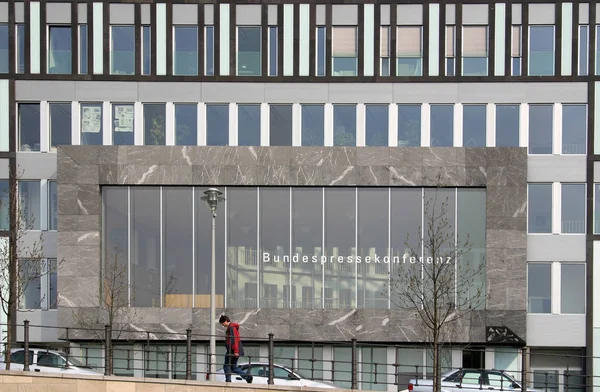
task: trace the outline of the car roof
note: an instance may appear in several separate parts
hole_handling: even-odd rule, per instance
[[[54,350],[51,350],[43,348],[34,347],[30,347],[29,350],[29,351],[36,352],[46,352],[55,354],[59,355],[63,355],[66,353]],[[21,347],[19,348],[15,348],[11,349],[11,353],[12,353],[25,350],[25,348]]]

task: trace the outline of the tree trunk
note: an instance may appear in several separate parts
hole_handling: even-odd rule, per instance
[[[8,256],[9,264],[9,289],[7,305],[7,330],[6,365],[6,370],[10,370],[10,355],[12,347],[12,343],[16,342],[16,321],[15,319],[17,311],[17,285],[19,284],[17,244],[19,232],[19,228],[18,193],[18,188],[16,168],[13,166],[10,167],[9,182],[9,252]]]
[[[440,368],[439,347],[438,334],[434,332],[433,353],[433,381],[434,387],[433,392],[441,392]]]

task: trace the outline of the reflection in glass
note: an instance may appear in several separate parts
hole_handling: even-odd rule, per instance
[[[421,105],[398,105],[398,147],[417,147],[421,145]]]
[[[462,49],[462,72],[464,76],[484,76],[488,75],[488,26],[463,26]]]
[[[551,263],[528,263],[528,313],[551,313],[551,305],[552,301],[551,296]]]
[[[562,154],[586,154],[587,132],[587,105],[563,105],[562,108],[563,113],[562,126]]]
[[[206,26],[205,35],[205,75],[210,76],[214,75],[214,26]]]
[[[16,27],[17,44],[16,46],[17,66],[16,73],[25,73],[25,28],[24,24],[17,24]]]
[[[212,216],[210,210],[201,198],[208,187],[196,187],[195,191],[196,238],[196,289],[195,303],[194,307],[199,308],[210,308],[211,278],[212,238]],[[215,300],[217,309],[225,306],[225,240],[226,236],[225,229],[226,204],[220,203],[217,207],[217,215],[215,219],[215,292],[216,296]],[[229,200],[229,192],[223,195]]]
[[[112,127],[113,145],[134,145],[134,104],[120,103],[114,103],[112,106]]]
[[[298,373],[305,378],[317,380],[323,379],[323,347],[317,346],[308,347],[298,346]],[[315,362],[311,359],[317,360]]]
[[[519,147],[520,120],[519,122],[520,109],[520,105],[496,105],[496,147]]]
[[[108,186],[102,188],[104,223],[103,233],[104,259],[104,268],[105,286],[115,293],[114,303],[126,307],[129,303],[129,292],[128,277],[129,271],[128,262],[129,248],[128,227],[129,211],[128,207],[129,195],[129,189],[125,187]],[[141,246],[132,242],[132,247]],[[140,236],[138,241],[146,241]],[[137,266],[139,263],[132,263],[132,266]]]
[[[600,232],[600,184],[594,184],[594,234],[599,234]],[[2,189],[1,187],[0,185],[0,189]]]
[[[40,190],[40,181],[19,181],[18,186],[20,210],[22,226],[19,230],[40,230]]]
[[[238,308],[258,308],[258,297],[257,276],[259,257],[257,249],[257,201],[257,188],[228,188],[227,197],[227,307]]]
[[[9,184],[8,180],[0,180],[0,230],[9,230]]]
[[[334,115],[334,141],[333,146],[356,146],[356,105],[333,105]]]
[[[417,365],[421,370],[424,364],[423,357],[423,348],[407,348],[401,347],[397,349],[396,362],[399,366],[397,367],[398,381],[399,385],[404,385],[408,384],[409,380],[415,377],[415,372]]]
[[[365,131],[366,133],[366,146],[388,146],[389,120],[388,111],[389,105],[365,105],[366,117],[365,123],[366,127]]]
[[[292,280],[296,294],[296,300],[292,302],[292,308],[300,308],[317,309],[322,307],[323,269],[321,262],[321,257],[323,253],[323,188],[292,188],[292,244],[293,254],[297,255],[299,262],[292,265]]]
[[[122,75],[133,75],[135,71],[135,33],[134,26],[111,26],[111,74]]]
[[[326,56],[326,33],[325,35],[326,28],[322,26],[317,26],[317,43],[315,53],[316,58],[317,56],[316,67],[316,76],[325,76],[326,69],[325,68],[326,64],[325,60]]]
[[[57,208],[58,204],[57,195],[57,181],[48,181],[48,193],[49,197],[48,202],[49,203],[48,208],[48,230],[57,230]]]
[[[165,104],[143,104],[144,114],[144,139],[145,145],[165,145],[166,110]]]
[[[355,287],[356,283],[356,263],[350,263],[350,257],[355,260],[356,254],[355,233],[356,217],[355,213],[356,207],[356,189],[348,188],[325,188],[325,249],[326,263],[324,264],[325,272],[324,304],[325,308],[337,308],[344,309],[356,307],[355,299],[356,295]]]
[[[260,190],[260,266],[260,306],[266,308],[290,308],[290,301],[296,302],[295,286],[290,286],[290,188],[265,187]]]
[[[229,105],[225,104],[220,105],[214,104],[206,104],[206,142],[207,146],[225,146],[229,144]]]
[[[278,72],[277,70],[278,56],[278,35],[277,37],[278,30],[277,26],[269,26],[269,43],[268,41],[269,47],[269,76],[277,76]]]
[[[84,145],[103,145],[103,103],[83,103],[79,106],[81,107],[80,120],[81,144]]]
[[[589,26],[585,25],[579,25],[579,52],[578,61],[579,65],[578,70],[580,76],[584,76],[588,75],[589,49]]]
[[[151,26],[142,26],[142,75],[150,75],[151,71]]]
[[[48,59],[48,74],[72,74],[72,56],[71,51],[72,47],[71,40],[72,39],[71,34],[72,31],[71,26],[49,26]]]
[[[301,146],[324,146],[324,105],[319,105],[301,104]]]
[[[562,193],[561,198],[561,233],[580,234],[585,234],[586,210],[585,206],[586,196],[586,184],[567,184],[563,183],[561,186]]]
[[[20,151],[40,151],[40,104],[28,103],[20,103],[18,107],[19,111],[19,137]]]
[[[529,154],[552,154],[553,145],[552,141],[553,129],[553,105],[549,104],[550,105],[529,105]]]
[[[8,73],[9,67],[8,53],[9,45],[8,24],[0,24],[0,73]]]
[[[433,147],[453,147],[453,113],[454,109],[453,105],[430,105],[430,145]]]
[[[397,26],[396,49],[397,63],[396,76],[422,76],[422,58],[423,54],[422,35],[422,26]]]
[[[50,125],[49,129],[50,137],[50,146],[51,152],[56,152],[56,147],[60,145],[71,145],[71,130],[72,126],[71,119],[71,103],[49,103]]]
[[[18,259],[19,268],[19,276],[21,281],[28,282],[27,287],[22,291],[18,306],[21,309],[40,309],[41,307],[42,294],[41,287],[41,271],[42,263],[38,260]]]
[[[333,346],[333,354],[334,359],[333,368],[333,374],[334,378],[333,382],[341,388],[346,389],[350,389],[352,384],[351,385],[352,375],[352,347]]]
[[[197,109],[197,104],[175,104],[175,137],[176,145],[191,146],[197,145],[197,122],[198,118]]]
[[[357,307],[361,308],[378,309],[388,309],[388,283],[389,263],[385,264],[385,259],[388,255],[388,229],[389,205],[389,188],[358,188],[357,196],[358,200],[358,231],[357,235],[358,243],[358,255],[361,259],[359,264],[357,257],[358,301]],[[352,269],[353,265],[349,264]]]
[[[357,26],[334,26],[332,30],[332,76],[357,76],[358,58],[357,47],[358,49]]]
[[[160,195],[161,189],[157,187],[130,187],[131,197],[131,227],[130,231],[131,251],[131,293],[133,307],[161,307],[161,274],[160,267],[161,245],[160,231],[161,215]]]
[[[463,147],[486,147],[486,115],[487,105],[463,105]]]
[[[261,39],[261,27],[238,27],[238,41],[237,64],[237,76],[261,76],[261,48],[262,44]]]
[[[555,58],[554,49],[554,26],[529,26],[529,66],[528,70],[530,76],[549,76],[554,75]]]
[[[174,44],[173,69],[174,75],[198,75],[198,32],[196,26],[174,26]]]
[[[48,286],[49,284],[46,305],[50,309],[57,309],[57,259],[48,259],[47,262],[48,266],[46,271],[48,276]]]
[[[269,146],[292,146],[292,105],[270,105],[270,139]]]
[[[552,184],[534,183],[536,184],[528,184],[528,233],[552,233]]]
[[[361,352],[362,356],[361,360],[362,364],[360,377],[361,383],[361,388],[364,390],[377,390],[386,391],[387,389],[386,371],[387,365],[387,347],[361,347]]]
[[[581,263],[575,264],[561,263],[561,314],[585,314],[586,292],[585,287],[586,287],[585,264]]]
[[[193,306],[192,296],[193,282],[193,276],[189,273],[192,269],[194,252],[193,245],[193,214],[189,213],[193,210],[193,193],[191,187],[163,187],[162,190],[163,256],[162,288],[164,296],[163,307],[189,308]]]
[[[261,112],[259,104],[254,105],[240,104],[238,107],[238,146],[260,146]]]
[[[80,24],[79,27],[79,74],[88,74],[88,35],[87,24]]]

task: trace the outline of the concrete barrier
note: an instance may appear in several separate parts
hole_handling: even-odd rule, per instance
[[[160,379],[151,379],[128,377],[104,376],[91,376],[64,374],[38,373],[18,371],[0,371],[0,392],[7,392],[141,392],[244,392],[261,390],[268,391],[306,391],[325,392],[333,389],[297,387],[269,385],[255,385],[251,384],[195,381]],[[346,389],[335,389],[335,391],[353,391]]]

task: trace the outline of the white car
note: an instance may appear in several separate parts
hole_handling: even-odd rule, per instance
[[[293,371],[286,367],[277,364],[273,364],[274,375],[273,380],[275,385],[293,386],[317,388],[339,389],[339,387],[332,383],[324,381],[315,381],[296,371]],[[252,362],[250,363],[242,363],[238,364],[244,373],[249,374],[253,376],[252,384],[268,384],[268,378],[269,364],[264,362]],[[217,370],[215,379],[216,381],[225,382],[225,375],[223,369]],[[246,383],[246,381],[236,373],[232,373],[231,378],[232,382],[239,383]]]
[[[69,374],[92,375],[101,376],[104,374],[94,370],[90,367],[85,365],[75,358],[69,356],[67,361],[66,353],[39,348],[29,348],[29,367],[31,372],[56,373]],[[23,371],[24,365],[24,358],[25,350],[22,348],[11,349],[11,358],[10,371]],[[1,356],[0,370],[5,370],[6,365],[3,353]]]

